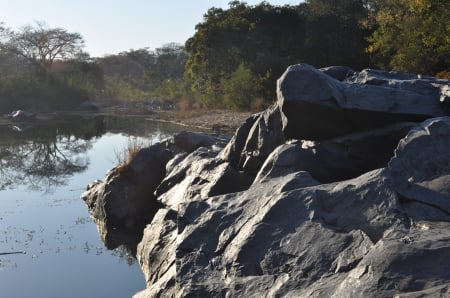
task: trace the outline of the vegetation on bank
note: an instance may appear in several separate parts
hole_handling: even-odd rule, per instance
[[[273,6],[266,2],[252,6],[240,1],[231,1],[227,9],[211,8],[205,14],[202,22],[196,26],[194,35],[183,45],[172,43],[153,50],[145,48],[93,59],[83,51],[84,41],[79,33],[72,33],[60,28],[49,28],[40,22],[15,32],[1,25],[0,54],[0,112],[7,112],[13,109],[56,109],[74,108],[87,99],[123,102],[145,102],[150,105],[163,102],[170,102],[185,110],[201,107],[214,108],[229,108],[237,110],[259,110],[275,99],[275,81],[289,65],[297,63],[308,63],[318,67],[334,65],[347,65],[357,70],[369,67],[375,67],[388,70],[413,72],[450,78],[450,0],[307,0],[298,5]]]

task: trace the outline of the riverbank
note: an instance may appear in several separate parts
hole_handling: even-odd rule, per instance
[[[254,113],[250,112],[240,112],[228,110],[220,110],[216,109],[212,110],[203,109],[199,110],[187,110],[183,111],[174,109],[172,110],[162,110],[140,109],[136,107],[110,106],[103,106],[99,105],[99,110],[91,112],[81,111],[64,111],[48,113],[43,113],[35,112],[37,121],[50,119],[65,114],[84,114],[92,116],[97,114],[104,115],[136,115],[146,117],[150,120],[155,121],[171,123],[196,129],[215,132],[233,132],[249,117]],[[13,123],[7,117],[7,115],[3,115],[0,119],[0,125],[7,125]]]
[[[187,113],[181,111],[173,110],[171,111],[158,111],[153,113],[149,118],[156,121],[168,122],[180,125],[203,130],[210,130],[216,132],[230,132],[236,130],[246,119],[252,115],[252,112],[239,112],[228,110],[203,110]]]

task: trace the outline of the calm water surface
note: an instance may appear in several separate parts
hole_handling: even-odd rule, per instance
[[[110,251],[105,248],[99,237],[95,224],[91,221],[84,203],[79,197],[89,183],[96,179],[103,179],[107,170],[114,166],[117,161],[117,154],[134,138],[141,138],[152,143],[176,132],[179,128],[148,121],[144,118],[132,117],[108,117],[104,116],[88,119],[73,116],[41,123],[31,128],[0,126],[0,297],[10,298],[19,297],[130,297],[135,293],[145,288],[144,277],[135,259],[123,247]]]

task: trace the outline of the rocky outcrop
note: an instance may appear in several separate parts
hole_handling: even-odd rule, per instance
[[[99,111],[99,107],[91,101],[88,100],[83,102],[79,105],[78,110],[88,112],[95,112]]]
[[[35,122],[36,120],[36,115],[30,112],[21,110],[17,110],[12,112],[7,116],[9,120],[10,120],[13,122]]]
[[[345,67],[332,67],[318,70],[308,65],[297,65],[289,68],[278,82],[278,102],[265,111],[247,119],[230,140],[215,136],[181,134],[168,141],[149,148],[155,154],[138,163],[144,169],[155,161],[159,167],[149,168],[142,180],[150,192],[145,195],[155,206],[129,218],[143,217],[148,225],[135,225],[144,231],[137,249],[137,257],[146,278],[147,288],[134,297],[393,297],[432,297],[449,294],[450,236],[450,123],[445,104],[449,81],[414,75],[367,70],[356,72]],[[100,215],[107,219],[117,213],[104,207],[109,198],[96,194],[93,187],[83,195],[91,211],[100,208]],[[119,205],[136,204],[122,194],[113,199]],[[126,223],[131,206],[120,211],[124,214],[118,224]],[[99,185],[104,188],[112,182],[108,179]],[[118,190],[125,191],[126,183]],[[118,173],[119,183],[123,173]]]
[[[97,224],[100,236],[107,247],[112,249],[121,245],[136,246],[141,239],[144,228],[163,205],[154,194],[155,190],[166,176],[166,168],[170,165],[169,161],[180,156],[181,152],[191,152],[202,145],[222,147],[229,139],[223,136],[212,136],[200,133],[182,132],[173,139],[141,149],[137,152],[133,159],[112,169],[107,175],[105,181],[97,181],[89,185],[81,197],[85,202],[91,215]]]
[[[440,100],[442,86],[449,84],[433,78],[420,78],[416,75],[383,72],[379,71],[368,70],[357,73],[341,82],[323,72],[305,64],[291,66],[277,83],[278,105],[289,120],[285,132],[287,138],[323,140],[344,135],[350,133],[378,128],[394,123],[408,121],[422,121],[428,118],[441,116],[445,116]]]

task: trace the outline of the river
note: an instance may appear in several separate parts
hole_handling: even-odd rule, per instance
[[[143,117],[123,117],[113,116],[83,117],[66,115],[49,121],[39,122],[31,127],[20,127],[9,125],[0,125],[0,297],[14,298],[35,297],[130,297],[135,293],[145,288],[144,277],[136,261],[125,248],[107,250],[98,235],[96,226],[90,218],[86,207],[80,196],[88,183],[104,177],[106,172],[116,164],[118,156],[131,140],[138,139],[151,144],[180,130],[177,126],[148,121]]]

